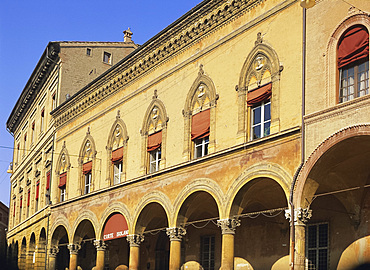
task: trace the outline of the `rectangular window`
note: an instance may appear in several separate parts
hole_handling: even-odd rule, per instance
[[[47,172],[46,187],[45,195],[46,199],[45,203],[46,205],[50,204],[50,183],[51,171],[49,171]]]
[[[340,69],[340,82],[339,101],[340,103],[348,101],[353,99],[359,97],[369,94],[369,62],[367,61],[360,64],[350,67],[344,67]]]
[[[19,209],[20,207],[19,212],[19,224],[21,222],[22,218],[22,204],[23,196],[21,196],[20,199],[20,205]]]
[[[149,169],[150,173],[158,171],[160,167],[161,155],[161,148],[158,148],[154,150],[149,152],[149,162],[150,164]]]
[[[317,269],[324,270],[328,269],[328,250],[329,252],[328,246],[329,242],[328,235],[328,223],[323,223],[319,224],[309,225],[307,227],[306,239],[308,264],[308,270],[313,270]]]
[[[206,137],[199,139],[194,140],[194,158],[197,158],[202,157],[208,154],[209,136],[206,136]]]
[[[26,217],[30,216],[29,215],[30,201],[30,188],[28,191],[27,204],[27,208]]]
[[[86,194],[90,193],[91,189],[91,171],[89,172],[84,175],[85,179],[85,183],[84,194]]]
[[[66,197],[66,188],[67,176],[67,172],[64,172],[59,175],[59,183],[58,185],[60,197],[60,202],[61,202],[65,201]]]
[[[201,266],[202,264],[204,270],[214,270],[215,268],[215,236],[211,235],[213,236],[202,236],[201,239]]]
[[[118,161],[120,162],[115,162],[114,165],[114,184],[117,184],[121,182],[122,166],[122,161]]]
[[[56,93],[57,92],[53,93],[52,98],[52,109],[53,111],[56,107]]]
[[[66,193],[66,187],[64,186],[60,188],[60,202],[64,202],[66,198],[65,199]]]
[[[19,162],[20,156],[20,145],[18,142],[17,147],[17,157],[16,164],[20,163]]]
[[[87,48],[86,50],[86,54],[87,56],[91,56],[92,54],[92,52],[91,48]]]
[[[103,62],[109,64],[111,64],[111,54],[107,52],[104,52],[103,57]]]
[[[16,202],[14,198],[14,204],[13,217],[13,228],[15,224],[15,218],[16,206]]]
[[[251,132],[251,140],[256,139],[264,137],[270,135],[271,113],[271,103],[270,101],[266,101],[256,106],[252,107]]]
[[[40,181],[38,180],[36,185],[36,189],[35,204],[35,212],[39,211],[38,210],[39,197],[39,193]]]
[[[35,121],[33,121],[31,127],[31,143],[33,144],[35,140],[34,141],[35,137]]]
[[[27,139],[27,132],[24,136],[24,140],[23,151],[23,155],[26,155]]]

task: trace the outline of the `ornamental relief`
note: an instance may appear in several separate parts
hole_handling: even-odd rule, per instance
[[[210,92],[208,86],[203,83],[200,83],[193,97],[191,105],[191,110],[193,115],[199,112],[207,109],[211,107]]]
[[[151,134],[156,132],[162,130],[164,126],[163,123],[163,116],[161,110],[155,105],[151,111],[151,113],[149,119],[148,118],[149,123],[148,134]]]
[[[271,81],[271,62],[268,57],[261,53],[258,53],[252,62],[252,63],[248,70],[247,74],[248,90],[250,90],[258,87]]]

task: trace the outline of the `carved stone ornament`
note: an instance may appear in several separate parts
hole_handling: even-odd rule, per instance
[[[79,244],[68,244],[67,247],[69,250],[71,255],[77,255],[79,250],[81,249],[81,245]]]
[[[94,240],[94,246],[96,247],[97,251],[104,251],[107,247],[107,246],[103,240]]]
[[[154,94],[152,98],[153,99],[157,99],[158,97],[158,91],[156,90],[154,90]]]
[[[308,221],[312,216],[312,210],[311,210],[307,208],[298,208],[294,210],[294,222],[295,224],[299,223],[300,224],[304,224],[308,222]],[[292,220],[291,211],[292,210],[289,209],[285,210],[285,216],[289,221],[290,223]]]
[[[56,257],[59,251],[59,250],[58,246],[52,246],[49,251],[50,256],[55,257]]]
[[[198,71],[199,76],[205,75],[204,74],[203,64],[200,64],[199,67],[199,73]]]
[[[261,32],[258,32],[257,34],[257,38],[255,42],[255,46],[257,46],[257,45],[262,43],[263,41],[262,35]]]
[[[241,224],[240,220],[236,219],[238,218],[235,218],[231,219],[225,219],[217,220],[217,224],[220,228],[221,226],[222,234],[235,234],[235,231],[236,227],[240,226]]]
[[[169,237],[171,242],[172,241],[181,241],[183,236],[186,234],[186,230],[184,228],[180,227],[174,227],[172,228],[168,228],[166,229],[166,233]]]
[[[134,247],[136,247],[134,246],[139,247],[140,245],[144,240],[144,236],[142,235],[136,234],[132,234],[134,235],[128,235],[127,238],[128,243],[129,241],[130,246]]]

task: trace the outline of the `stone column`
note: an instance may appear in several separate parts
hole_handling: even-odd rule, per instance
[[[32,249],[34,250],[29,250],[27,251],[26,260],[26,269],[34,269],[33,259],[34,251],[36,250]]]
[[[169,270],[179,270],[181,265],[181,243],[182,237],[186,234],[186,230],[184,228],[180,227],[174,227],[172,228],[168,228],[167,227],[166,232],[170,239],[170,253],[169,266]]]
[[[97,250],[96,265],[96,270],[103,270],[104,268],[105,251],[107,246],[106,245],[103,240],[94,240],[94,244]]]
[[[130,250],[129,267],[130,270],[138,270],[139,268],[139,261],[140,245],[144,240],[144,236],[142,235],[135,234],[133,235],[128,235],[127,238],[128,243],[129,241],[130,246]]]
[[[294,256],[294,270],[304,270],[306,261],[306,249],[305,251],[306,244],[305,242],[306,238],[305,227],[306,229],[306,224],[312,215],[312,211],[307,208],[303,209],[302,208],[298,208],[294,210],[294,221],[295,233],[294,254],[290,254],[291,257]],[[287,210],[285,215],[287,219],[291,220],[291,211]]]
[[[76,270],[77,268],[77,260],[78,252],[81,248],[82,247],[78,244],[68,244],[67,248],[69,249],[70,253],[70,257],[69,270]]]
[[[54,246],[50,248],[49,253],[49,262],[48,269],[51,270],[55,270],[56,268],[56,261],[57,255],[59,251],[59,248],[56,246]]]
[[[235,231],[236,227],[240,226],[240,222],[238,219],[234,218],[232,219],[226,219],[218,220],[217,223],[220,228],[221,226],[222,234],[222,246],[221,265],[220,270],[230,270],[234,269],[234,239]]]

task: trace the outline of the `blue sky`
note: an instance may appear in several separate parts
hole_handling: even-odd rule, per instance
[[[0,22],[0,122],[0,201],[9,206],[10,182],[10,175],[6,173],[9,164],[12,160],[13,150],[13,138],[6,130],[6,122],[19,96],[44,50],[49,41],[123,41],[123,36],[122,32],[130,27],[133,33],[133,41],[142,44],[202,1],[200,0],[170,1],[166,0],[153,1],[145,0],[124,1],[114,0],[79,0],[47,1],[35,0],[31,1],[9,0],[2,0],[0,4],[1,15]]]

